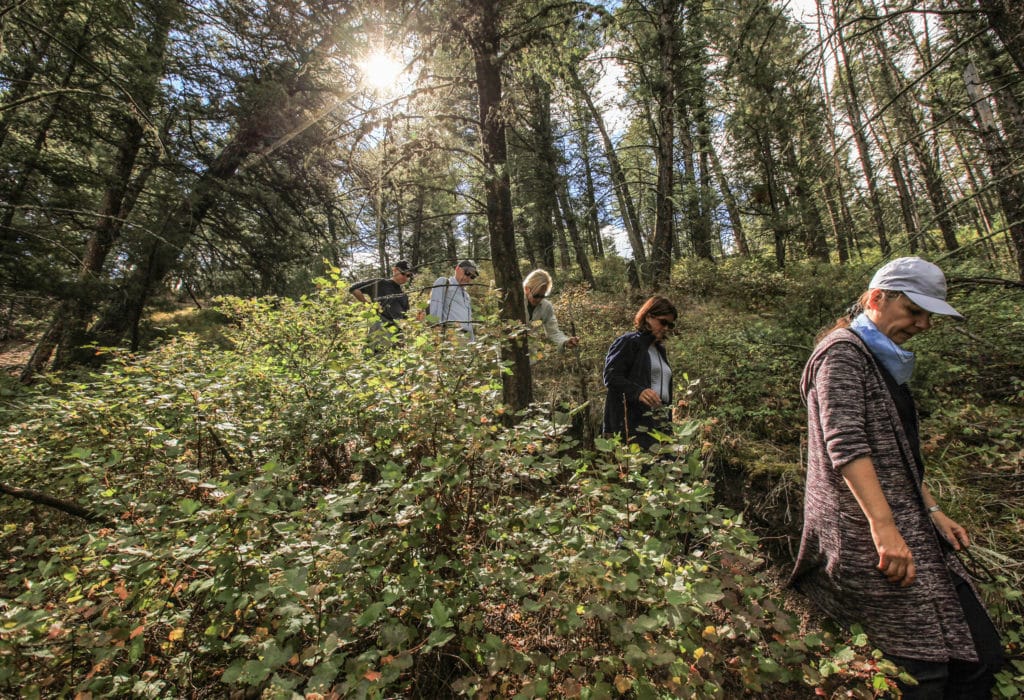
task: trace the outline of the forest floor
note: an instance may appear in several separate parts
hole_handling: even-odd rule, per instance
[[[34,343],[23,340],[14,340],[0,343],[0,372],[8,374],[12,376],[18,376],[28,361],[34,348]]]

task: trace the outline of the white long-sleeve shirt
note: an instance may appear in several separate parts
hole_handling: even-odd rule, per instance
[[[527,300],[526,304],[527,318],[528,322],[541,321],[548,339],[561,349],[569,338],[559,327],[553,306],[547,299],[541,299],[537,306],[531,307]]]
[[[471,298],[464,288],[453,278],[440,277],[434,282],[431,292],[428,310],[428,314],[437,319],[442,325],[457,325],[459,329],[467,333],[470,340],[475,340],[475,334],[472,322],[472,309]]]

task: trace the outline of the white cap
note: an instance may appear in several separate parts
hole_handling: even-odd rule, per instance
[[[898,291],[903,293],[918,306],[931,313],[950,316],[963,321],[963,316],[945,301],[947,290],[946,280],[942,271],[938,266],[919,257],[913,256],[894,259],[879,269],[872,278],[868,288]]]

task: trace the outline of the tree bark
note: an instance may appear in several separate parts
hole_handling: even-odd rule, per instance
[[[1024,8],[1018,0],[977,0],[978,4],[987,17],[989,27],[998,37],[1020,72],[1024,73]],[[973,3],[961,2],[961,6],[966,6],[973,9]]]
[[[9,89],[5,92],[3,101],[8,105],[19,103],[22,99],[27,97],[34,84],[34,78],[40,71],[44,61],[48,55],[53,37],[51,33],[47,32],[37,37],[38,42],[30,52],[28,57],[24,60],[21,72],[10,78]],[[63,0],[52,7],[52,16],[46,19],[46,26],[54,27],[61,26],[71,3],[67,0]],[[10,124],[16,111],[15,109],[0,110],[0,148],[4,144],[10,128]]]
[[[844,76],[846,106],[863,173],[867,184],[869,204],[881,253],[886,259],[892,254],[877,185],[877,180],[861,115],[862,114],[857,85],[848,55],[838,3],[833,3],[833,16],[835,23],[835,36],[839,52],[840,67]]]
[[[125,281],[116,291],[89,332],[101,345],[117,345],[131,331],[133,339],[133,347],[137,347],[137,325],[152,292],[173,268],[181,253],[211,208],[222,194],[222,185],[232,177],[245,160],[264,144],[264,131],[260,127],[242,128],[223,149],[199,178],[192,190],[181,197],[152,243],[131,261],[130,271]]]
[[[750,252],[744,231],[739,207],[734,193],[722,166],[721,161],[713,144],[709,139],[708,148],[711,164],[729,216],[732,235],[738,253],[744,257],[749,257]]]
[[[960,248],[950,210],[950,200],[938,166],[919,126],[921,119],[915,114],[907,92],[907,86],[902,74],[891,57],[886,40],[877,32],[872,32],[872,38],[882,60],[881,74],[886,96],[892,103],[900,142],[909,144],[920,169],[935,221],[940,230],[946,250],[951,252]]]
[[[136,108],[140,113],[124,112],[113,115],[115,123],[120,123],[120,141],[107,179],[108,185],[104,193],[96,223],[83,254],[78,277],[78,293],[61,304],[57,322],[62,331],[54,364],[55,370],[86,361],[92,352],[81,348],[88,341],[87,328],[99,300],[93,287],[102,274],[107,259],[153,167],[145,168],[133,184],[132,177],[136,162],[143,143],[144,133],[140,119],[146,119],[155,102],[164,72],[165,50],[176,3],[157,3],[153,12],[154,21],[132,90]]]
[[[0,493],[50,507],[90,522],[112,525],[114,523],[104,516],[100,515],[89,509],[72,502],[35,490],[16,487],[0,482]]]
[[[579,94],[584,100],[601,135],[606,159],[609,163],[610,175],[628,238],[630,242],[638,269],[646,269],[648,263],[645,248],[640,233],[641,229],[633,200],[630,194],[624,172],[604,123],[603,118],[581,80],[574,67],[570,67],[570,79]],[[641,285],[645,281],[641,277]]]
[[[812,188],[804,169],[800,165],[795,146],[791,143],[786,143],[782,149],[784,159],[793,181],[792,192],[796,199],[804,235],[805,252],[809,257],[828,262],[829,258],[829,251],[820,214],[811,194]]]
[[[579,143],[581,166],[584,178],[584,203],[585,213],[584,217],[587,225],[587,238],[591,252],[596,259],[602,259],[604,254],[596,192],[592,169],[590,154],[590,135],[586,126],[587,120],[585,111],[580,109],[579,124],[576,130]]]
[[[558,209],[557,199],[553,183],[558,182],[554,164],[554,139],[551,120],[551,89],[547,82],[535,74],[530,81],[532,146],[533,155],[539,160],[539,168],[531,174],[529,190],[532,196],[535,213],[531,238],[535,240],[542,266],[549,270],[555,269],[555,258],[556,238],[555,219]]]
[[[675,149],[676,78],[679,48],[676,23],[675,2],[658,2],[656,20],[656,47],[658,59],[658,73],[650,87],[655,105],[655,122],[654,126],[656,178],[655,193],[655,219],[649,273],[641,268],[641,275],[649,278],[653,288],[659,289],[669,285],[671,274],[675,209],[673,202],[675,161],[674,157]]]
[[[515,242],[511,197],[511,187],[507,164],[506,128],[502,110],[502,92],[499,6],[489,0],[473,0],[474,17],[468,40],[473,52],[479,100],[479,117],[485,179],[484,185],[491,252],[496,285],[503,291],[500,317],[511,322],[525,323],[525,304]],[[525,333],[512,333],[501,342],[501,357],[511,368],[511,373],[502,373],[503,401],[516,412],[532,403],[532,377]]]
[[[1014,170],[1011,157],[1003,142],[996,124],[976,66],[972,61],[965,70],[964,78],[971,100],[979,133],[988,158],[997,193],[1004,213],[1005,225],[1008,229],[1020,280],[1024,280],[1024,182],[1019,174]]]
[[[573,210],[570,199],[566,179],[559,175],[557,179],[557,194],[563,219],[564,219],[575,254],[576,262],[580,269],[582,278],[591,288],[595,288],[595,279],[589,261],[585,245],[580,234],[577,218]]]

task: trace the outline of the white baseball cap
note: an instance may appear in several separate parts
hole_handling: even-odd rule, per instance
[[[903,293],[918,306],[931,313],[950,316],[960,320],[964,318],[960,313],[945,301],[947,290],[946,280],[943,272],[938,266],[919,257],[911,256],[894,259],[883,266],[874,275],[868,288],[898,291]]]

